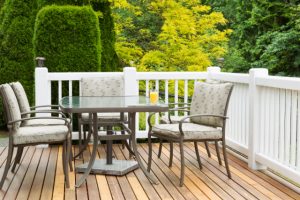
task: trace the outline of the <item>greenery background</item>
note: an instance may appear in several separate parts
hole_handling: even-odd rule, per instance
[[[275,75],[300,76],[300,0],[255,0],[251,1],[231,0],[100,0],[0,0],[0,83],[10,82],[18,80],[24,85],[30,100],[33,105],[34,66],[33,41],[34,25],[38,11],[48,4],[81,6],[90,5],[93,9],[97,16],[100,30],[102,50],[101,55],[101,71],[119,71],[125,66],[135,66],[140,71],[204,71],[209,65],[218,65],[218,58],[222,57],[226,59],[222,65],[224,71],[246,72],[253,67],[261,67],[268,68],[270,73]],[[64,61],[64,71],[75,71],[78,69]],[[82,66],[81,71],[91,71],[89,67]],[[74,23],[79,20],[74,18]],[[169,88],[173,87],[171,82]]]

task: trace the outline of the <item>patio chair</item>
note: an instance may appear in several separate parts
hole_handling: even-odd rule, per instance
[[[33,115],[39,112],[41,112],[41,109],[45,110],[49,110],[55,111],[61,114],[61,111],[57,108],[59,108],[59,105],[43,105],[30,107],[30,105],[25,91],[24,88],[20,82],[14,82],[9,84],[12,88],[17,99],[21,114],[22,119],[23,118],[29,118]],[[64,125],[66,121],[59,119],[52,118],[48,119],[34,119],[22,121],[21,127],[22,126],[31,126],[52,125]],[[17,150],[16,158],[13,166],[11,170],[13,172],[21,157],[23,152],[23,147],[19,147]],[[72,151],[71,153],[70,160],[69,167],[70,165],[70,170],[73,171],[72,162]],[[68,122],[71,124],[71,122],[70,115],[68,119],[67,117]]]
[[[63,169],[66,183],[66,187],[69,188],[68,160],[69,160],[71,141],[71,133],[70,124],[64,115],[61,117],[43,116],[45,117],[31,117],[21,118],[21,114],[17,99],[15,95],[13,90],[9,84],[4,84],[0,86],[0,92],[2,99],[4,107],[4,111],[8,121],[7,124],[9,131],[9,139],[8,154],[4,170],[0,184],[0,188],[2,188],[6,178],[9,169],[11,165],[12,158],[14,147],[22,148],[26,146],[41,144],[63,143]],[[34,119],[53,119],[60,120],[65,123],[61,125],[50,125],[28,126],[21,126],[24,121],[36,120]],[[53,110],[45,110],[43,111],[37,111],[43,113],[60,113]]]
[[[27,118],[29,117],[33,114],[39,109],[53,110],[53,109],[60,112],[59,109],[59,105],[46,105],[32,106],[31,108],[25,91],[24,88],[20,82],[12,82],[14,83],[9,83],[12,88],[14,92],[18,102],[22,118]],[[60,120],[54,119],[36,119],[34,120],[26,121],[22,122],[22,125],[30,126],[43,125],[54,125],[56,124],[60,125],[64,124],[64,122]],[[71,119],[68,119],[70,123],[71,123]]]
[[[114,76],[112,77],[103,77],[81,78],[81,96],[124,96],[124,81],[122,76]],[[79,156],[83,151],[91,137],[91,126],[92,120],[88,113],[84,113],[80,115],[79,114],[78,119],[79,141],[80,151],[75,157]],[[123,113],[97,113],[99,127],[103,127],[112,134],[112,127],[116,125],[117,127],[121,123],[127,123],[127,115]],[[89,126],[88,131],[88,136],[86,136],[86,132],[84,128],[85,125]],[[83,131],[83,136],[84,144],[82,147],[82,129]],[[125,143],[130,153],[133,153],[127,144]],[[124,130],[121,130],[122,134],[126,134]]]
[[[153,126],[151,123],[151,118],[155,113],[151,113],[148,118],[149,129],[148,138],[149,147],[148,170],[149,172],[151,168],[152,156],[152,147],[151,138],[152,136],[172,142],[178,142],[180,149],[181,168],[180,181],[180,186],[183,186],[184,180],[184,155],[183,142],[194,142],[197,159],[200,170],[202,167],[197,142],[213,141],[217,143],[222,140],[222,146],[225,165],[229,179],[231,177],[226,154],[225,131],[227,109],[233,86],[231,83],[211,84],[201,82],[197,82],[195,85],[194,93],[192,100],[190,111],[190,115],[182,118],[178,124],[160,124]],[[191,122],[185,122],[188,118]]]
[[[170,108],[168,113],[166,114],[168,115],[162,115],[160,119],[160,123],[163,124],[170,124],[177,123],[177,125],[184,116],[176,116],[172,115],[172,112],[177,111],[186,112],[189,116],[190,110],[190,103],[178,102],[180,103],[169,103]],[[210,79],[206,79],[205,83],[214,84],[216,84],[225,83],[225,82],[218,80]],[[173,153],[173,145],[171,141],[170,146],[170,154],[169,167],[173,166],[172,165]],[[217,154],[219,164],[222,165],[222,163],[218,149],[218,143],[215,143],[215,146]],[[204,142],[208,157],[211,157],[210,151],[209,149],[208,142],[206,141]],[[162,149],[162,140],[160,140],[158,155],[158,158],[160,158]],[[189,118],[185,121],[189,122]],[[179,106],[180,107],[175,107],[175,106]]]

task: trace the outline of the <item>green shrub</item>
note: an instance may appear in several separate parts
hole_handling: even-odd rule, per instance
[[[36,12],[36,6],[35,1],[27,0],[6,0],[1,10],[0,17],[1,15],[0,32],[0,78],[0,84],[5,83],[16,81],[20,81],[23,85],[28,95],[29,100],[32,104],[33,100],[33,90],[34,80],[33,76],[34,72],[34,61],[32,40],[33,32],[33,28]],[[2,106],[0,106],[0,115],[2,115]],[[5,125],[1,119],[0,126]]]
[[[5,2],[5,0],[0,0],[0,10],[2,8]]]
[[[49,71],[56,72],[66,72],[71,71],[75,72],[88,71],[100,71],[101,53],[100,33],[97,16],[90,6],[79,7],[75,6],[59,6],[53,5],[44,7],[37,13],[33,40],[35,57],[39,56],[46,57],[45,65],[48,67]]]
[[[119,71],[120,69],[119,64],[119,60],[115,50],[115,37],[114,26],[114,22],[111,11],[111,7],[110,2],[106,1],[92,1],[91,3],[94,10],[96,11],[100,11],[102,15],[99,15],[99,23],[101,34],[101,40],[103,49],[101,57],[101,71]]]
[[[98,15],[99,24],[101,35],[102,52],[101,53],[101,71],[119,71],[120,69],[119,60],[115,50],[115,39],[114,22],[111,11],[111,6],[109,0],[76,0],[78,1],[70,0],[38,0],[40,9],[45,6],[54,4],[59,5],[74,5],[78,6],[87,5],[91,5],[93,9]]]

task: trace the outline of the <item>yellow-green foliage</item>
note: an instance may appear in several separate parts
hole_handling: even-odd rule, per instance
[[[219,31],[218,26],[226,24],[226,21],[222,14],[217,12],[211,12],[211,7],[201,5],[196,1],[178,1],[172,0],[164,1],[156,0],[151,3],[152,10],[160,14],[164,21],[161,31],[157,38],[154,42],[158,49],[146,53],[141,60],[139,67],[142,70],[158,70],[163,67],[162,70],[177,71],[204,71],[207,67],[211,65],[213,60],[224,55],[226,51],[226,45],[228,41],[228,34],[232,31],[228,30]]]
[[[115,21],[119,24],[116,25],[117,35],[117,52],[121,60],[128,65],[134,63],[133,65],[137,67],[139,71],[205,71],[208,66],[212,65],[217,58],[224,56],[227,50],[228,37],[232,30],[222,28],[227,22],[222,13],[212,11],[210,6],[202,5],[196,0],[160,0],[144,1],[141,4],[136,1],[116,0],[114,3],[114,9]]]

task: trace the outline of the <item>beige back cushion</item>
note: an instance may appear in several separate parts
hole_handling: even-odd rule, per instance
[[[190,110],[190,115],[200,114],[215,115],[219,115],[223,116],[226,115],[225,110],[227,101],[230,96],[233,85],[230,83],[211,84],[200,82],[195,83],[195,87]],[[190,122],[217,127],[223,127],[223,119],[215,117],[193,117]]]
[[[21,115],[19,107],[18,102],[15,95],[13,90],[9,84],[4,84],[0,86],[1,95],[5,109],[7,118],[8,118],[8,122],[21,119]],[[16,129],[20,127],[21,122],[18,122],[13,124],[13,128]]]
[[[81,81],[81,96],[123,96],[124,94],[124,81],[122,76],[117,76],[119,77],[109,77],[89,78],[82,78]]]
[[[21,113],[25,112],[29,112],[30,110],[30,105],[25,91],[24,88],[20,82],[15,82],[10,84],[16,96],[20,109]],[[22,116],[23,118],[27,118],[30,117],[30,114],[27,114]]]

